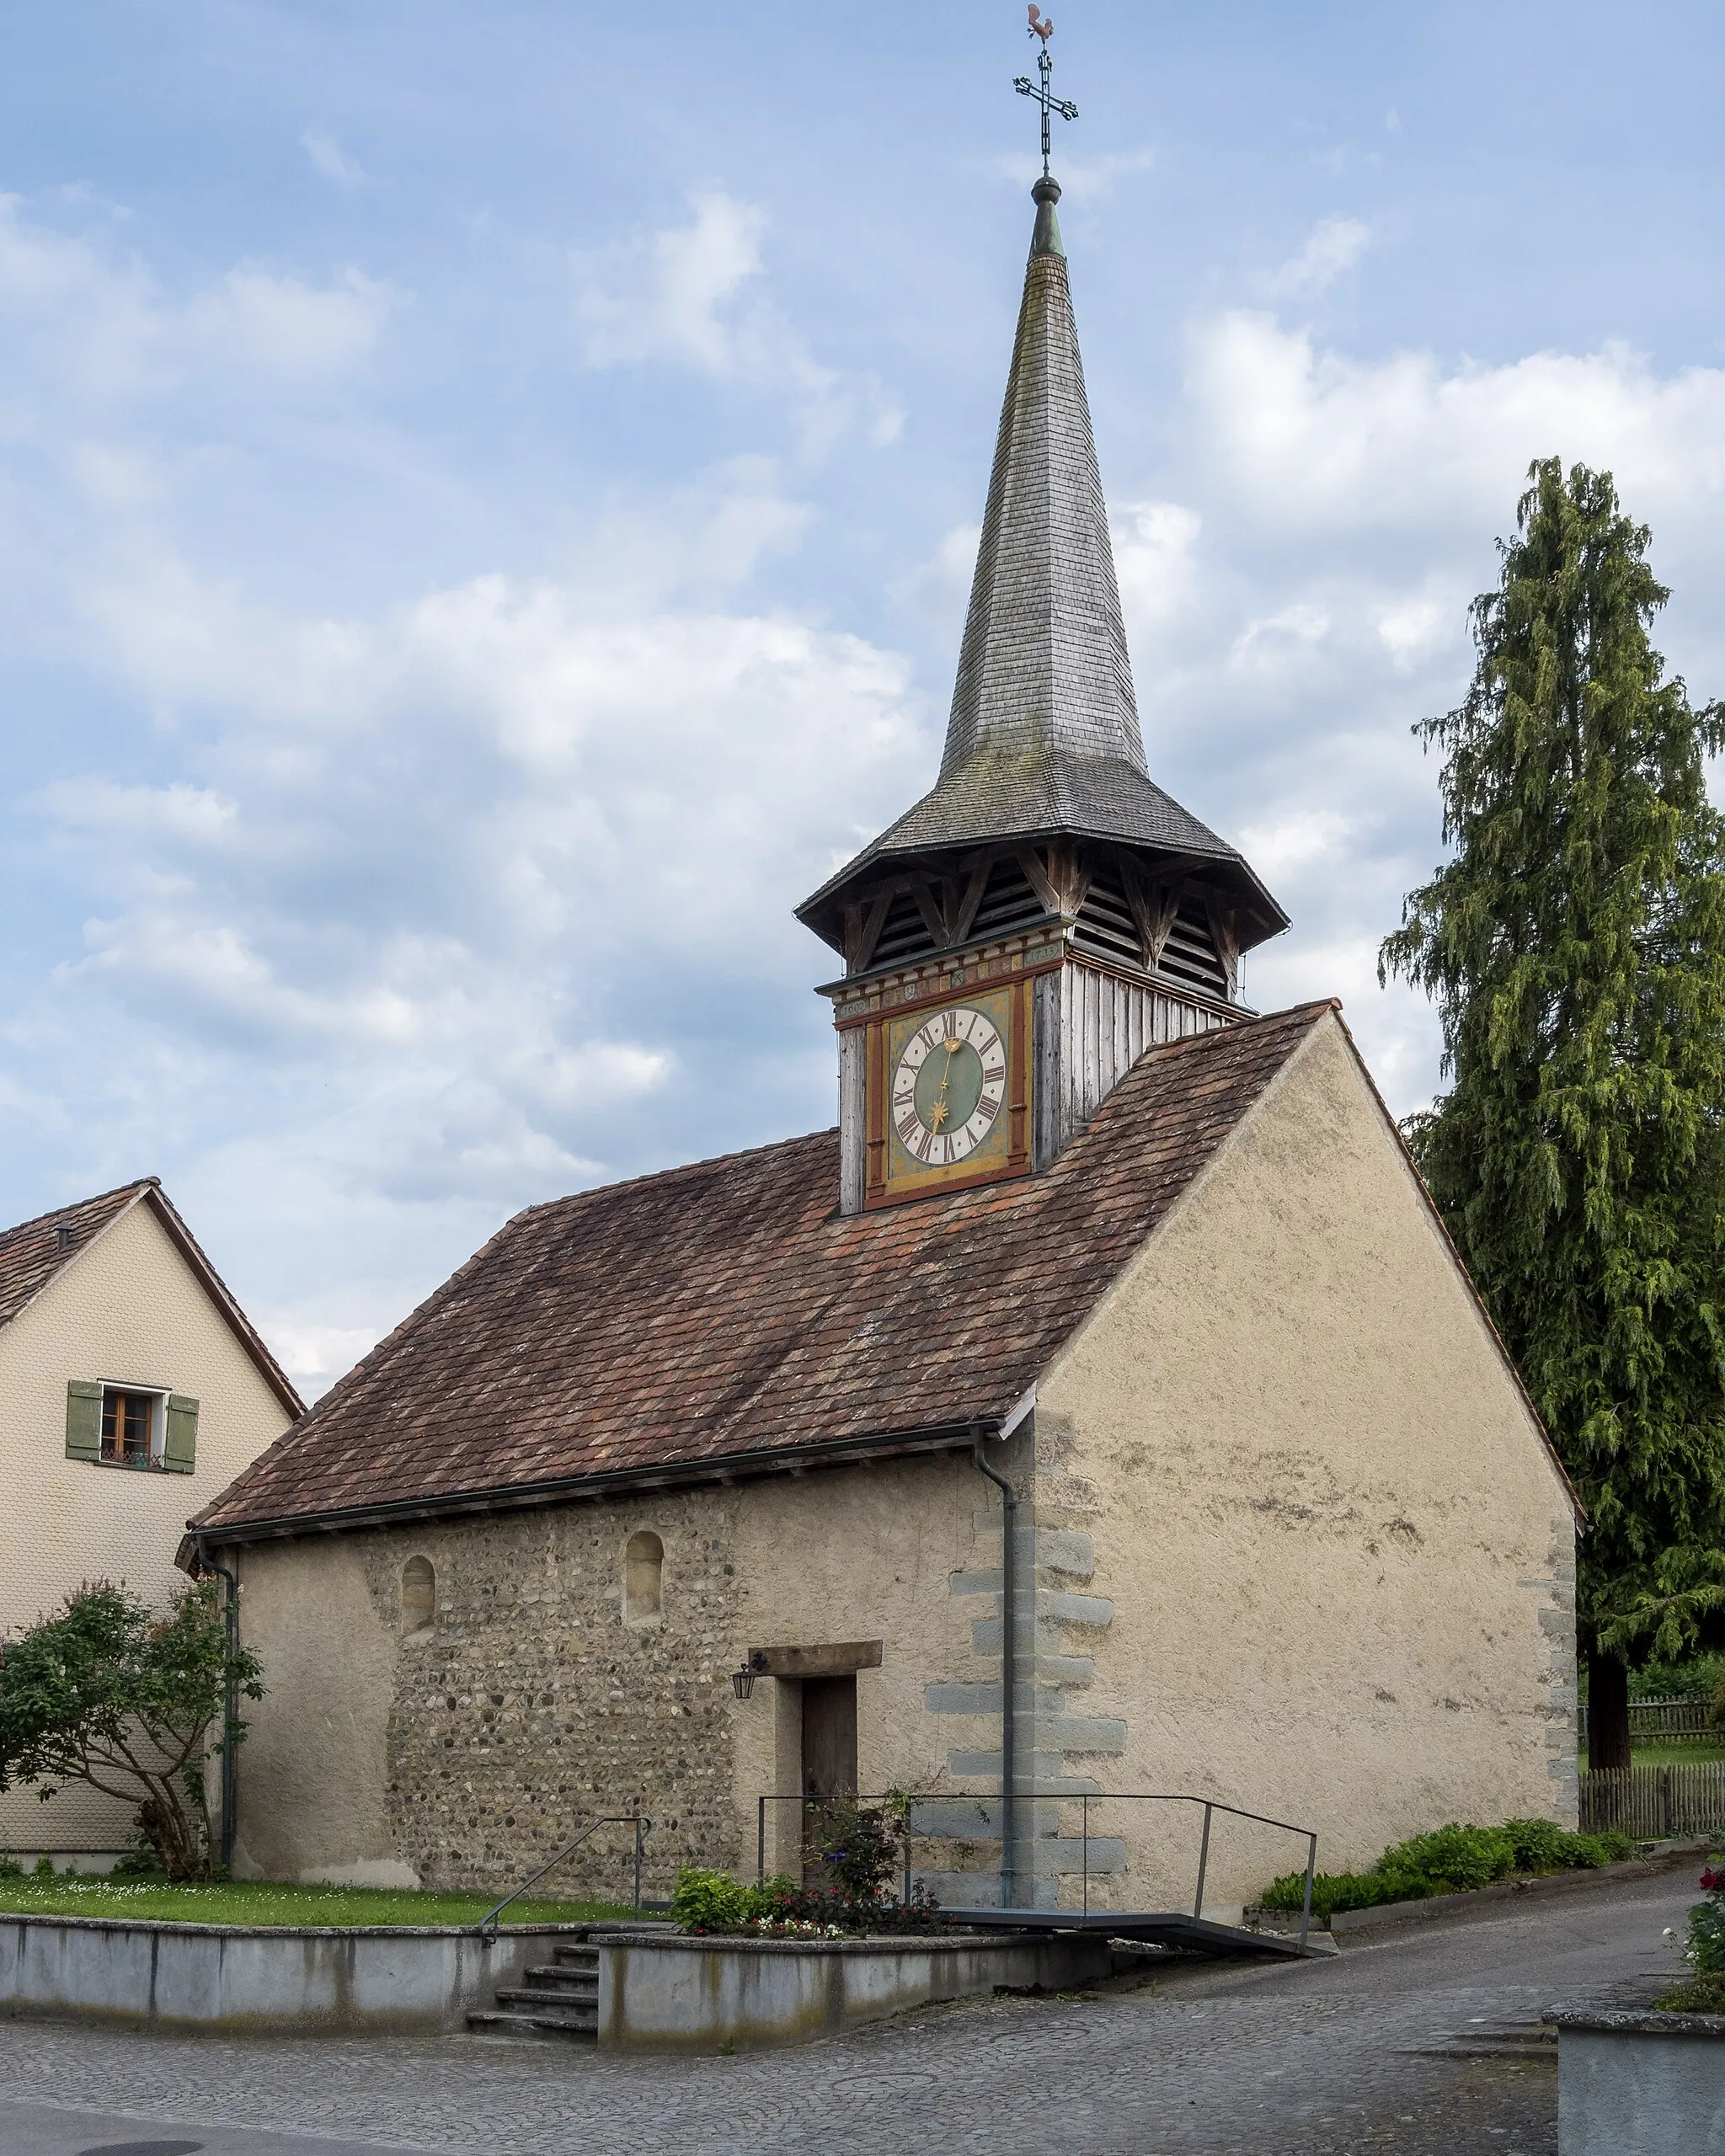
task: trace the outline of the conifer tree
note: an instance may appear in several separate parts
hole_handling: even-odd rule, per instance
[[[1649,532],[1621,513],[1611,477],[1551,459],[1533,464],[1498,587],[1473,602],[1477,675],[1463,704],[1415,729],[1445,755],[1440,786],[1450,861],[1407,899],[1379,965],[1425,988],[1439,1006],[1451,1090],[1408,1128],[1418,1163],[1589,1513],[1578,1580],[1579,1641],[1590,1675],[1590,1764],[1628,1764],[1626,1654],[1681,1652],[1725,1614],[1725,829],[1705,792],[1704,758],[1725,745],[1722,707],[1694,707],[1649,641],[1649,624],[1669,595],[1647,565]]]

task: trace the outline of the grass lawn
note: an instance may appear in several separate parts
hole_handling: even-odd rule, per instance
[[[1725,1737],[1717,1741],[1665,1744],[1632,1744],[1631,1762],[1635,1768],[1658,1768],[1725,1761]],[[1581,1769],[1586,1770],[1587,1758],[1584,1746],[1578,1753]]]
[[[1725,1761],[1725,1741],[1693,1743],[1632,1745],[1632,1764],[1637,1767],[1662,1767]]]
[[[102,1917],[248,1926],[468,1925],[476,1924],[499,1898],[494,1893],[440,1892],[260,1882],[235,1882],[175,1886],[162,1881],[61,1876],[0,1880],[0,1913]],[[626,1918],[634,1913],[628,1905],[523,1898],[505,1912],[504,1924],[578,1922]]]

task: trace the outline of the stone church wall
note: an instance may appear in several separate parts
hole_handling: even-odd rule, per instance
[[[800,1717],[797,1683],[766,1677],[740,1703],[729,1682],[747,1649],[881,1640],[882,1664],[858,1673],[858,1769],[865,1790],[938,1778],[955,1724],[927,1706],[931,1686],[989,1673],[971,1639],[976,1601],[952,1583],[975,1559],[987,1489],[966,1456],[939,1455],[761,1481],[251,1546],[241,1555],[243,1636],[262,1659],[270,1694],[254,1707],[242,1755],[238,1868],[249,1875],[434,1886],[511,1886],[597,1815],[640,1806],[654,1820],[644,1883],[649,1899],[667,1895],[680,1862],[727,1865],[753,1875],[757,1795],[800,1789]],[[555,1876],[558,1891],[614,1898],[628,1892],[632,1835],[618,1828]],[[626,1597],[628,1545],[638,1534],[656,1536],[664,1550],[658,1612],[632,1611]],[[772,1805],[768,1864],[795,1870],[798,1811]],[[430,1621],[415,1600],[411,1573],[432,1571]],[[989,1718],[970,1713],[956,1725],[961,1736]]]
[[[1087,1713],[1110,1731],[1106,1752],[1066,1745],[1049,1766],[1111,1790],[1194,1790],[1318,1830],[1322,1869],[1369,1865],[1388,1843],[1454,1820],[1545,1815],[1573,1826],[1577,1804],[1573,1515],[1565,1487],[1338,1022],[1317,1028],[1112,1290],[1040,1385],[1036,1419],[1038,1534],[1076,1544],[1085,1577],[1046,1579],[1039,1628],[1092,1666]],[[1102,1887],[1114,1906],[1178,1906],[1192,1888],[1200,1821],[1195,1808],[1092,1806],[1092,1833],[1124,1838],[1128,1870]],[[1205,1906],[1221,1915],[1305,1860],[1295,1839],[1217,1821]],[[1062,1834],[1077,1832],[1076,1807],[1058,1808]],[[1071,1875],[1071,1849],[1044,1858]]]

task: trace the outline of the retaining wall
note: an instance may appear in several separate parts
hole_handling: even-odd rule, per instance
[[[1559,2039],[1559,2148],[1562,2156],[1725,2156],[1725,2017],[1653,2012],[1562,2010],[1546,2017],[1557,2025]]]
[[[115,2023],[226,2032],[422,2032],[463,2028],[467,2009],[490,2004],[494,1984],[515,1981],[560,1937],[583,1937],[580,1926],[505,1929],[494,1948],[481,1950],[471,1929],[251,1929],[92,1919],[0,1916],[0,2012],[59,2014]]]
[[[965,1935],[943,1940],[893,1939],[800,1942],[612,1935],[592,1939],[600,1959],[598,2034],[601,2045],[637,2049],[712,2051],[724,2043],[751,2047],[804,2042],[931,2003],[1000,1988],[1052,1991],[1072,1988],[1109,1974],[1112,1952],[1104,1938],[1076,1935],[1011,1940]]]

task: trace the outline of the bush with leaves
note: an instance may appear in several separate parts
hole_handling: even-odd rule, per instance
[[[1388,1848],[1367,1873],[1316,1874],[1312,1882],[1312,1916],[1325,1922],[1335,1913],[1478,1888],[1514,1873],[1533,1874],[1594,1868],[1629,1857],[1635,1845],[1621,1833],[1575,1834],[1547,1820],[1515,1819],[1498,1828],[1451,1824]],[[1298,1911],[1304,1903],[1305,1874],[1296,1871],[1277,1879],[1262,1897],[1263,1908]]]
[[[1699,1879],[1707,1898],[1690,1908],[1685,1957],[1700,1976],[1725,1975],[1725,1865],[1707,1867]]]
[[[896,1790],[879,1807],[841,1800],[809,1806],[815,1829],[812,1846],[839,1895],[850,1903],[869,1903],[881,1898],[889,1890],[899,1870],[908,1830],[910,1799]]]
[[[70,1595],[61,1610],[0,1649],[0,1790],[33,1784],[45,1800],[68,1784],[81,1783],[137,1806],[140,1828],[168,1877],[179,1881],[210,1877],[213,1838],[206,1775],[211,1737],[230,1694],[261,1698],[260,1665],[250,1652],[230,1648],[216,1582],[205,1581],[182,1588],[163,1614],[122,1586],[89,1583]],[[243,1737],[243,1725],[236,1716],[232,1737]]]

